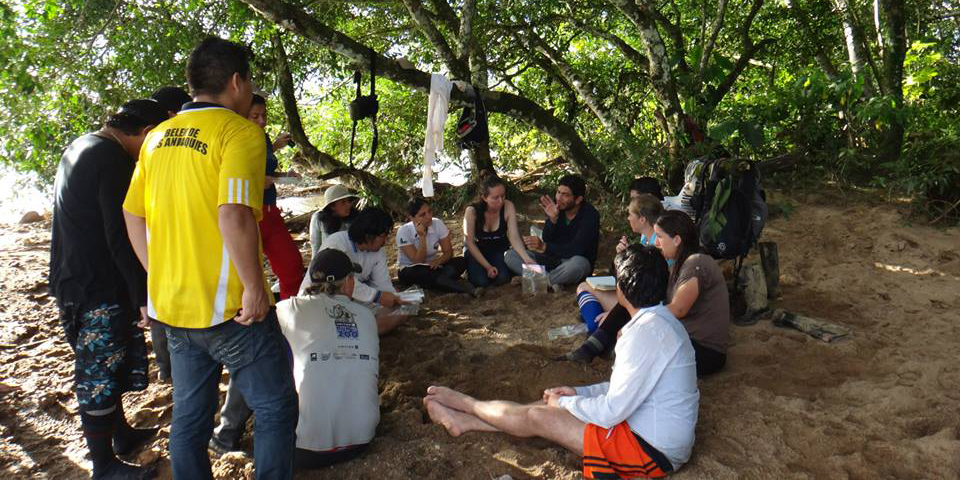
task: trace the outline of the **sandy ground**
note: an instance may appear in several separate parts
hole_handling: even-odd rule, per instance
[[[960,367],[956,362],[960,330],[960,229],[939,230],[907,223],[893,204],[829,193],[809,194],[773,195],[775,201],[793,204],[792,213],[770,221],[763,238],[780,243],[781,291],[777,306],[848,326],[854,334],[832,345],[764,321],[749,327],[733,327],[727,370],[700,382],[701,405],[692,460],[676,474],[676,478],[798,478],[821,477],[884,478],[959,478],[960,470]],[[430,295],[421,314],[381,341],[381,424],[369,452],[355,461],[331,469],[299,474],[297,478],[446,478],[580,478],[578,457],[539,439],[513,439],[501,434],[470,434],[454,439],[428,420],[420,400],[428,384],[443,383],[480,397],[533,401],[545,387],[601,382],[609,373],[611,363],[599,359],[588,367],[550,360],[578,344],[580,338],[548,342],[546,330],[578,321],[573,293],[526,297],[517,286],[503,286],[474,302],[457,295]],[[4,226],[0,242],[0,383],[0,468],[8,478],[82,478],[89,475],[72,389],[72,355],[62,336],[53,299],[46,295],[49,222]],[[166,447],[172,408],[170,386],[155,382],[146,392],[126,395],[127,414],[135,425],[163,427],[160,437],[139,457],[142,462],[156,462],[162,478],[170,478]],[[242,478],[252,471],[251,458],[236,454],[214,462],[216,478]],[[606,234],[606,252],[621,232]]]

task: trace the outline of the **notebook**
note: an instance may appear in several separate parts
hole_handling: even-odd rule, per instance
[[[611,291],[616,290],[616,282],[614,276],[599,276],[597,277],[589,277],[585,280],[591,288],[598,291]]]

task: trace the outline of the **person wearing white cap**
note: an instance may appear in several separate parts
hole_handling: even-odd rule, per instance
[[[319,248],[329,235],[341,231],[347,230],[357,214],[355,206],[358,196],[351,193],[343,184],[337,184],[328,188],[324,193],[324,203],[322,208],[311,216],[309,232],[312,254],[316,255]]]

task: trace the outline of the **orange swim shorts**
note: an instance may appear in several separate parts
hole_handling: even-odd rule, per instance
[[[632,432],[625,420],[611,429],[605,429],[593,424],[587,424],[584,433],[583,476],[588,479],[653,478],[665,477],[672,467],[665,456]]]

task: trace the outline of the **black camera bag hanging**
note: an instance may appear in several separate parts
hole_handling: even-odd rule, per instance
[[[371,51],[370,64],[371,84],[370,95],[366,96],[361,95],[362,77],[361,71],[357,70],[354,75],[354,80],[356,83],[356,98],[349,105],[349,111],[351,119],[353,122],[351,138],[349,163],[351,168],[353,167],[353,154],[357,124],[361,120],[367,118],[371,118],[373,130],[373,138],[371,148],[371,156],[364,168],[372,163],[375,156],[378,145],[377,115],[379,107],[378,100],[375,91],[375,54]]]
[[[472,149],[480,145],[489,141],[489,133],[485,106],[482,100],[481,92],[477,89],[471,89],[474,93],[474,107],[465,107],[458,121],[457,125],[458,147],[462,149]]]

